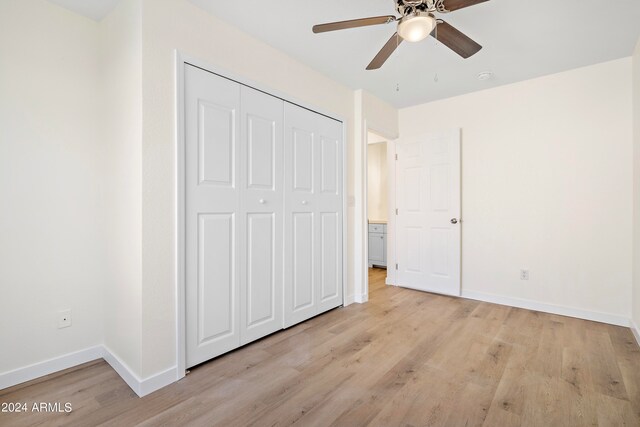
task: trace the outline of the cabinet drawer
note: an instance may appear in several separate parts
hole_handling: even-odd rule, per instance
[[[386,233],[386,224],[369,224],[369,232],[372,233]]]

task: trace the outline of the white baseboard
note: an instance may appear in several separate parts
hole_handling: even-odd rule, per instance
[[[137,394],[141,397],[143,397],[154,392],[163,388],[179,380],[177,373],[177,367],[173,366],[165,371],[155,374],[143,380],[140,385],[140,393]]]
[[[388,285],[392,286],[396,286],[393,282],[393,281],[388,275],[385,280],[385,284]]]
[[[344,301],[343,306],[345,307],[350,305],[354,303],[355,302],[355,298],[354,295],[347,295],[344,299]]]
[[[631,321],[631,330],[639,346],[640,346],[640,328],[638,328],[638,326],[632,319]]]
[[[176,366],[142,380],[123,362],[108,349],[100,345],[27,366],[0,374],[0,390],[7,388],[45,376],[95,360],[104,359],[139,397],[143,397],[168,385],[178,380]]]
[[[463,290],[461,297],[475,300],[537,311],[577,318],[620,326],[626,327],[630,327],[630,319],[621,316],[605,313],[591,311],[539,302],[531,300],[502,296],[473,291],[467,291]]]
[[[360,303],[360,304],[368,302],[369,297],[368,294],[357,294],[354,296],[354,300],[356,303]]]
[[[0,374],[0,390],[10,387],[70,368],[92,361],[102,358],[103,350],[102,345],[89,348],[71,353],[10,371]]]
[[[103,346],[103,358],[129,386],[134,392],[140,396],[140,387],[141,381],[139,377],[134,373],[132,369],[111,351],[107,348]]]
[[[172,383],[177,381],[177,368],[173,367],[163,372],[151,376],[145,379],[140,379],[125,363],[106,347],[104,347],[103,358],[120,376],[139,397],[143,397]]]

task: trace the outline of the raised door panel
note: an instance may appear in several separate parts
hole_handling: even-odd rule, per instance
[[[315,290],[317,286],[315,275],[315,259],[314,236],[315,214],[311,212],[293,212],[289,218],[291,222],[284,227],[288,231],[285,245],[286,263],[285,269],[284,308],[284,325],[288,327],[312,317],[317,314],[317,302]]]
[[[314,295],[314,244],[314,213],[295,213],[293,216],[293,312],[295,314],[313,307],[315,302]]]
[[[198,346],[209,345],[219,341],[223,341],[237,333],[236,315],[236,306],[237,272],[235,266],[235,234],[234,213],[220,213],[216,214],[199,214],[198,235],[199,246],[198,251],[198,272],[197,289],[198,299],[197,316]]]
[[[268,117],[264,117],[254,114],[247,114],[246,121],[247,130],[248,172],[247,178],[248,188],[254,189],[275,190],[275,162],[278,154],[277,145],[282,143],[276,140],[278,128],[282,125],[278,121]]]
[[[199,111],[198,154],[199,160],[198,164],[199,184],[221,186],[234,187],[235,151],[236,138],[234,134],[235,130],[236,110],[233,106],[222,105],[213,101],[198,100]]]
[[[450,253],[449,246],[451,239],[451,230],[447,227],[430,227],[429,244],[429,271],[431,275],[438,278],[447,279],[450,277],[451,270]]]
[[[325,194],[336,195],[336,196],[340,194],[339,182],[340,174],[340,159],[339,144],[337,140],[324,137],[322,137],[320,142],[321,154],[320,158],[321,160],[320,168],[321,182],[321,192]]]
[[[293,191],[300,193],[304,193],[313,194],[314,190],[314,137],[313,132],[297,128],[291,128],[293,157]]]
[[[338,250],[340,240],[339,217],[338,213],[323,213],[320,215],[321,237],[321,250],[320,271],[321,275],[320,282],[320,303],[322,304],[334,299],[339,296],[341,283],[340,254]]]
[[[283,101],[277,98],[247,87],[242,87],[242,165],[242,211],[245,216],[245,238],[244,257],[240,260],[241,270],[240,309],[241,313],[241,344],[247,343],[283,328],[282,274],[283,226]]]
[[[422,240],[423,230],[421,227],[408,226],[402,228],[406,234],[405,245],[403,245],[404,249],[405,257],[403,257],[403,271],[414,276],[413,277],[421,278],[424,273],[423,266],[423,249]]]
[[[275,219],[274,214],[248,214],[247,248],[247,276],[246,280],[247,290],[247,298],[246,325],[247,329],[255,328],[272,321],[276,318],[276,285],[276,264],[278,256],[274,249],[275,231]]]
[[[238,249],[242,241],[242,217],[239,213],[241,204],[238,190],[240,110],[240,84],[220,78],[200,69],[185,65],[185,212],[186,282],[185,287],[186,307],[186,356],[187,367],[196,365],[237,347],[240,343],[239,311],[238,304],[240,282]]]

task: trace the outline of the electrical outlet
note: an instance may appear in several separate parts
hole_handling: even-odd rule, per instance
[[[66,328],[72,326],[72,314],[71,310],[66,310],[58,313],[58,329]]]
[[[528,281],[529,279],[529,270],[523,269],[522,269],[520,273],[520,280],[523,280]]]

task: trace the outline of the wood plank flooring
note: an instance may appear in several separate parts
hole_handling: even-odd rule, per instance
[[[335,310],[198,367],[183,380],[140,400],[104,361],[95,362],[0,392],[0,402],[70,402],[74,407],[70,414],[0,413],[0,425],[131,426],[278,426],[282,425],[321,426],[640,426],[640,350],[629,329],[508,307],[423,293],[384,285],[385,270],[370,270],[370,303]]]

